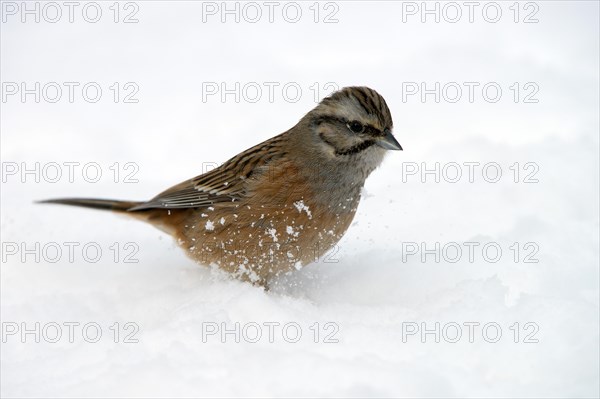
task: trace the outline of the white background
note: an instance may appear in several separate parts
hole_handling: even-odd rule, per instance
[[[320,5],[316,24],[313,3],[302,3],[299,22],[285,21],[280,2],[269,23],[268,8],[261,1],[262,18],[253,24],[254,12],[239,2],[240,21],[230,14],[221,22],[222,3],[137,1],[137,24],[121,21],[134,8],[120,4],[119,22],[115,23],[112,2],[99,2],[103,14],[97,23],[85,22],[81,1],[70,24],[67,7],[61,4],[62,18],[55,23],[3,12],[1,31],[1,151],[3,170],[1,201],[2,266],[1,271],[2,327],[63,324],[63,336],[57,344],[19,333],[3,337],[1,363],[2,397],[292,396],[358,396],[599,397],[598,256],[599,9],[596,1],[518,3],[519,14],[516,24],[513,2],[497,2],[503,14],[495,24],[485,20],[481,1],[469,23],[468,8],[459,2],[463,17],[453,24],[454,10],[439,2],[440,18],[402,13],[421,3],[351,1]],[[318,100],[330,92],[328,82],[338,86],[367,85],[383,94],[393,114],[396,136],[405,151],[391,153],[368,181],[356,220],[333,254],[287,278],[283,287],[268,293],[192,263],[168,236],[143,223],[92,210],[33,204],[38,199],[79,196],[143,200],[289,128],[315,105],[315,82],[319,88]],[[266,322],[297,323],[303,329],[299,343],[288,343],[279,326],[271,344],[265,334],[258,343],[219,334],[202,338],[203,327]],[[471,184],[464,168],[460,182],[402,173],[424,162],[428,168],[453,162],[497,163],[503,171],[499,182],[488,183],[478,167]],[[71,104],[66,86],[58,102],[6,94],[7,81],[19,84],[79,82]],[[465,250],[457,263],[407,253],[407,242],[434,248],[436,244],[479,242],[473,263]],[[206,82],[233,87],[254,82],[264,88],[261,99],[205,96]],[[454,104],[445,97],[406,95],[411,82],[431,88],[453,82],[463,87],[462,97]],[[54,242],[63,247],[63,255],[54,263],[47,257],[7,253],[9,243],[33,248]],[[402,336],[409,326],[433,328],[460,324],[463,335],[455,344],[453,329],[436,342],[435,334]],[[65,166],[58,182],[51,183],[42,168],[51,163],[80,162],[70,183]],[[113,102],[113,82],[137,84],[136,103]],[[537,84],[536,103],[514,101],[512,84]],[[103,334],[98,343],[85,342],[80,327],[91,321],[101,326]],[[97,183],[88,183],[81,172],[83,164],[98,162],[104,175]],[[496,264],[482,258],[481,247],[488,242],[498,243],[504,252]],[[82,98],[81,86],[95,81],[104,91],[95,104]],[[97,243],[104,252],[97,263],[86,261],[80,250],[85,243]],[[503,89],[499,102],[485,100],[480,87],[492,81]],[[129,321],[139,326],[138,343],[124,343],[123,325]],[[485,323],[498,323],[503,334],[495,344],[481,332]],[[289,82],[303,89],[297,101],[285,98],[280,89]],[[335,322],[337,343],[324,343],[324,323]],[[126,162],[137,164],[136,183],[123,182]],[[527,162],[537,164],[536,183],[523,183]],[[138,263],[124,263],[127,242],[136,244]],[[536,263],[523,263],[527,242],[537,245]],[[536,324],[535,343],[525,343],[525,323]],[[64,322],[80,322],[71,344]],[[79,242],[71,263],[64,242]],[[479,83],[471,103],[464,82]],[[270,102],[264,81],[279,83]],[[464,323],[479,323],[471,343]],[[109,327],[117,321],[122,329],[117,344]],[[510,167],[517,161],[522,171],[516,184]],[[23,167],[34,169],[37,161],[41,176],[20,173]],[[517,241],[521,248],[519,263],[509,247]],[[111,166],[117,161],[122,169],[116,184]],[[110,247],[115,242],[121,249],[116,263]],[[320,322],[319,343],[309,327]],[[323,18],[334,10],[336,23],[324,23]],[[522,22],[534,10],[537,23]],[[214,6],[220,9],[216,16],[202,12]],[[15,176],[6,173],[14,164],[20,168]],[[514,323],[518,321],[520,334],[515,344]]]

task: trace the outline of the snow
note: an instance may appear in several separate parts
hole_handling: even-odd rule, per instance
[[[277,242],[278,240],[277,236],[277,232],[275,228],[268,228],[270,229],[266,229],[267,234],[272,238],[274,242]]]
[[[304,200],[300,200],[295,202],[294,201],[294,205],[298,211],[299,212],[301,213],[302,211],[306,212],[307,215],[309,219],[312,219],[312,214],[308,206],[304,204]]]
[[[300,231],[295,231],[293,227],[291,226],[286,226],[286,233],[294,237],[298,237],[300,233]]]
[[[338,2],[337,24],[314,23],[307,2],[301,23],[220,24],[218,16],[203,24],[200,3],[138,2],[140,24],[114,23],[106,2],[101,23],[20,23],[18,17],[1,24],[2,82],[98,82],[104,90],[102,101],[20,102],[18,95],[2,102],[1,135],[2,178],[1,202],[1,397],[599,397],[599,240],[598,3],[538,2],[540,24],[513,23],[508,1],[500,23],[470,22],[420,24],[419,15],[401,24],[402,2]],[[150,198],[174,184],[211,169],[237,153],[289,128],[314,105],[314,82],[323,97],[326,83],[370,85],[384,95],[395,119],[394,134],[405,150],[391,153],[368,180],[354,222],[335,249],[312,264],[284,277],[269,292],[232,279],[215,268],[195,265],[168,235],[139,221],[94,210],[34,204],[36,200],[59,197],[99,197],[138,200]],[[500,102],[466,101],[402,100],[402,82],[499,82],[504,92]],[[274,100],[252,102],[216,95],[203,102],[202,82],[237,82],[298,82],[304,93],[298,102],[285,101],[277,90]],[[110,85],[134,81],[139,85],[138,104],[114,103]],[[513,102],[512,83],[537,82],[539,103]],[[82,178],[83,166],[98,163],[103,174],[96,183]],[[61,166],[62,178],[52,183],[49,166],[54,161]],[[78,162],[71,180],[64,162]],[[39,161],[39,173],[21,174],[22,166],[33,170]],[[503,171],[499,182],[491,182],[496,167]],[[458,163],[462,178],[452,183],[456,168]],[[303,202],[297,210],[311,215]],[[16,165],[17,175],[6,173]]]

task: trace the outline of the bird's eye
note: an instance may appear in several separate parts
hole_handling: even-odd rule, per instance
[[[352,121],[347,124],[347,126],[352,132],[356,133],[360,133],[364,131],[364,127],[360,122],[356,121]]]

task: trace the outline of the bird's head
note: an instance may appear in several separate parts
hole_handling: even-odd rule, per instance
[[[382,162],[385,153],[389,150],[402,150],[401,146],[392,134],[393,123],[390,111],[383,97],[374,90],[367,87],[346,87],[332,94],[324,99],[302,119],[301,124],[309,129],[311,136],[311,151],[323,156],[319,158],[329,162],[355,165],[365,171],[367,175]]]

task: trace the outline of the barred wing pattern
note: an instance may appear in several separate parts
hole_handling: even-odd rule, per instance
[[[206,173],[176,185],[159,194],[151,200],[129,209],[129,211],[137,211],[156,208],[169,209],[201,208],[211,206],[218,203],[235,202],[247,195],[247,185],[250,178],[259,170],[268,165],[274,160],[285,156],[285,152],[282,146],[286,132],[253,147],[239,154],[219,167]]]

